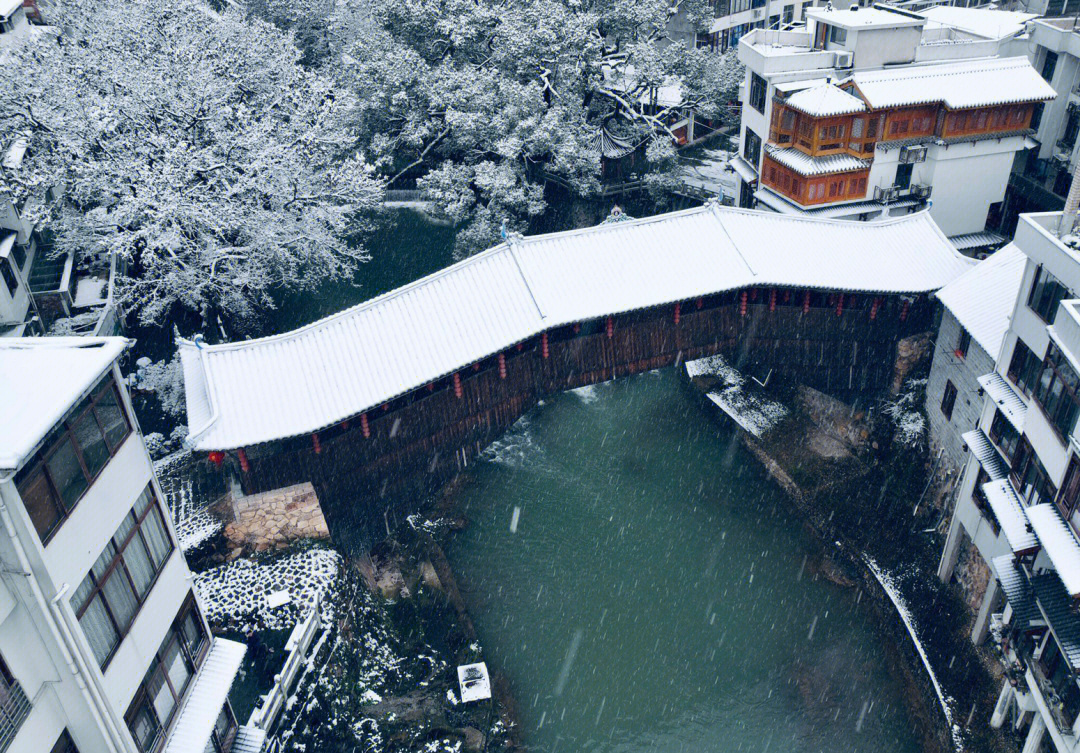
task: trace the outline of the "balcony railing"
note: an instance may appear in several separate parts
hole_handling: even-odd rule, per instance
[[[21,726],[31,710],[31,705],[20,685],[16,681],[9,684],[5,681],[0,681],[0,753],[7,750],[13,741]]]

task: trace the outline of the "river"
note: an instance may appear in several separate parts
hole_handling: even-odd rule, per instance
[[[487,452],[458,494],[471,524],[451,542],[448,554],[461,583],[490,667],[507,674],[519,707],[522,741],[533,751],[675,752],[726,751],[913,753],[919,749],[898,679],[889,674],[875,634],[874,616],[854,588],[841,588],[819,575],[820,550],[782,493],[742,446],[734,432],[709,417],[672,369],[557,395],[524,418]]]

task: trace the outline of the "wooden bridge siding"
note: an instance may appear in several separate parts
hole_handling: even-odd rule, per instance
[[[698,308],[684,303],[679,325],[674,325],[674,307],[669,306],[614,318],[612,337],[607,337],[606,320],[586,325],[587,334],[572,335],[568,329],[549,334],[549,359],[543,359],[539,336],[506,352],[506,379],[500,379],[497,358],[487,359],[478,372],[467,366],[461,373],[462,398],[456,398],[451,378],[442,379],[429,395],[422,390],[391,403],[391,410],[376,409],[368,413],[370,437],[364,438],[359,418],[320,433],[320,453],[316,453],[309,435],[249,449],[250,471],[241,475],[248,494],[310,480],[315,486],[335,539],[359,534],[369,540],[385,509],[396,510],[402,501],[417,500],[441,488],[544,395],[719,353],[745,368],[774,372],[774,378],[790,378],[830,393],[882,388],[891,382],[897,338],[928,328],[930,305],[914,306],[906,322],[900,322],[897,302],[880,307],[876,321],[869,318],[869,309],[845,311],[838,318],[834,308],[813,308],[803,315],[801,306],[778,306],[772,312],[759,294],[758,303],[748,304],[745,316],[740,315],[738,302]],[[380,514],[373,516],[370,509],[357,510],[356,500],[372,500]]]

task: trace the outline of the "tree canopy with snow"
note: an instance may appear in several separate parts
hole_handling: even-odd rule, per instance
[[[705,0],[356,0],[359,6],[340,6],[353,11],[351,31],[343,36],[342,77],[356,95],[355,126],[367,155],[394,188],[411,179],[454,221],[463,225],[458,241],[460,251],[471,252],[496,242],[504,219],[517,231],[544,209],[543,184],[551,176],[581,196],[599,190],[600,158],[588,145],[601,127],[636,144],[645,144],[653,171],[674,167],[672,115],[689,106],[706,118],[721,118],[743,74],[737,58],[668,38],[669,22],[676,17],[700,31],[709,13]],[[675,91],[675,102],[657,95]]]
[[[197,0],[136,0],[119,4],[95,0],[66,0],[49,9],[57,34],[39,33],[12,51],[0,72],[0,121],[7,132],[28,131],[31,145],[22,166],[6,176],[17,201],[56,185],[66,192],[42,217],[59,251],[75,250],[101,259],[115,253],[127,269],[119,284],[119,302],[146,324],[158,323],[177,308],[241,319],[270,304],[277,288],[313,288],[326,278],[347,275],[366,254],[343,241],[360,212],[381,200],[382,182],[355,148],[357,133],[347,116],[360,106],[326,76],[303,67],[291,34],[231,9],[218,14]]]

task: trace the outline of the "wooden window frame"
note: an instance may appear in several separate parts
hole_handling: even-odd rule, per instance
[[[1060,440],[1067,445],[1080,415],[1080,377],[1059,348],[1051,341],[1043,362],[1043,368],[1032,390],[1032,400],[1037,405]],[[1050,400],[1054,385],[1060,382],[1062,389],[1061,396],[1051,404]],[[1073,417],[1068,421],[1068,406],[1072,406]],[[1044,387],[1044,376],[1049,372],[1050,376],[1049,380]]]
[[[47,443],[17,476],[16,482],[21,496],[24,489],[37,481],[40,474],[44,478],[49,497],[57,516],[51,528],[44,532],[37,530],[43,544],[48,544],[56,533],[73,513],[82,499],[133,433],[133,424],[118,386],[110,372],[75,409],[79,412],[66,416],[47,438]],[[87,486],[72,502],[69,508],[64,502],[58,486],[48,466],[49,462],[65,441],[70,443]],[[91,414],[100,432],[104,445],[110,455],[95,474],[91,474],[75,432],[75,427]],[[105,431],[97,407],[111,389],[124,421],[125,433],[112,445]]]
[[[115,535],[108,540],[115,545],[116,551],[102,575],[95,576],[92,568],[83,579],[91,579],[93,586],[81,605],[71,604],[78,621],[82,618],[95,598],[100,596],[106,615],[117,634],[116,641],[100,665],[102,672],[106,670],[139,615],[176,548],[168,529],[163,510],[152,488],[149,484],[143,493],[149,493],[150,500],[142,514],[136,512],[137,499],[124,518],[134,518],[134,524],[121,543],[116,541]],[[136,599],[136,607],[129,621],[122,625],[113,612],[113,608],[103,591],[106,584],[119,568]],[[141,596],[135,586],[135,581],[124,559],[124,553],[136,538],[144,548],[154,568],[154,573]],[[154,564],[151,550],[142,531],[144,522],[156,511],[170,547],[159,564]]]
[[[160,645],[154,654],[124,715],[124,719],[130,730],[133,719],[137,716],[141,706],[145,703],[158,725],[158,732],[153,745],[144,751],[132,731],[132,736],[142,753],[156,753],[161,750],[179,716],[186,694],[190,691],[207,656],[213,639],[199,611],[193,594],[189,592]],[[175,690],[164,661],[167,650],[175,640],[185,663],[190,667],[191,675],[187,686],[180,694]],[[175,701],[170,717],[164,722],[159,718],[146,679],[156,672],[160,672],[168,689]],[[186,644],[181,631],[182,622],[194,611],[203,638],[197,653],[192,654]]]
[[[944,389],[940,408],[947,421],[951,421],[952,415],[954,411],[956,401],[958,394],[958,390],[951,380],[946,380],[946,384]]]

